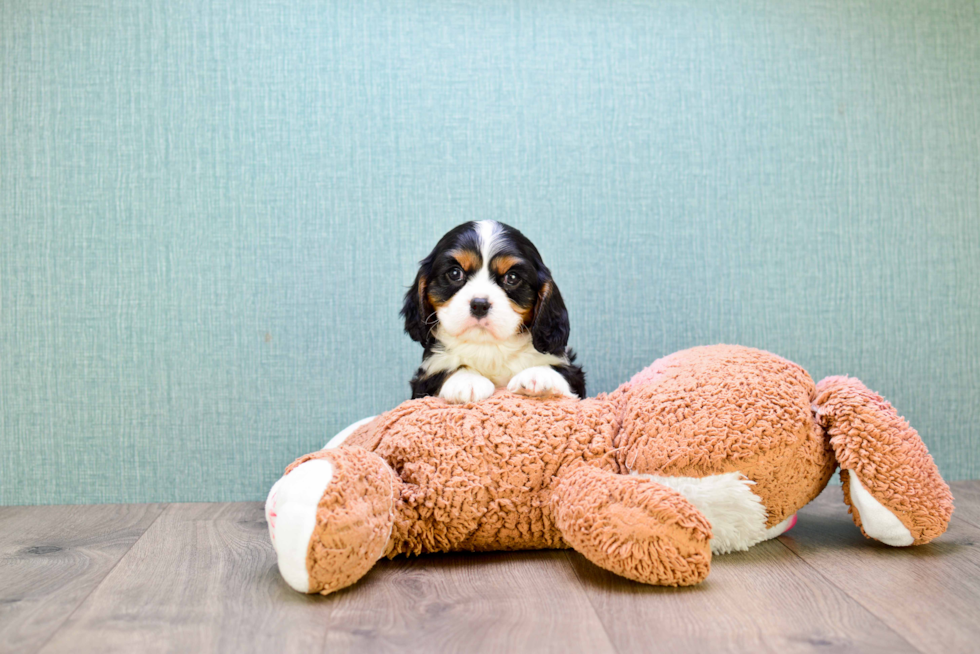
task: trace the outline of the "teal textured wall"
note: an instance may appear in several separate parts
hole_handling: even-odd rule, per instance
[[[397,311],[416,264],[446,229],[464,220],[495,218],[522,228],[541,248],[571,309],[573,344],[588,370],[591,393],[610,389],[658,356],[699,343],[736,342],[768,349],[804,364],[814,377],[851,373],[888,397],[919,430],[948,478],[980,477],[980,5],[973,0],[580,2],[388,1],[358,3],[67,0],[0,4],[0,504],[26,503],[260,499],[285,465],[352,421],[404,400],[421,350],[402,333]]]

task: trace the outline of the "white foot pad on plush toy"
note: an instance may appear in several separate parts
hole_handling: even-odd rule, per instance
[[[704,515],[711,525],[712,532],[711,549],[714,555],[745,550],[757,543],[772,537],[766,530],[766,510],[759,497],[750,490],[754,483],[738,472],[725,473],[700,477],[668,477],[632,472],[635,476],[648,478],[680,493]]]
[[[850,498],[852,507],[857,510],[865,533],[872,538],[888,545],[899,547],[912,545],[914,539],[911,533],[894,514],[877,501],[864,487],[860,482],[856,474],[847,469],[849,478]]]
[[[316,520],[317,507],[333,475],[333,466],[330,461],[321,458],[310,460],[298,466],[274,484],[266,500],[265,511],[273,546],[277,553],[278,565],[282,577],[293,589],[305,593],[309,591],[309,580],[307,568],[307,554]]]

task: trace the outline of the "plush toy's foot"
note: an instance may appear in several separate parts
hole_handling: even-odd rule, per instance
[[[828,434],[840,466],[844,497],[854,521],[866,536],[894,546],[919,545],[930,541],[945,532],[953,510],[952,495],[917,432],[900,416],[890,404],[856,379],[844,377],[829,377],[818,384],[815,405],[817,418]]]
[[[649,479],[618,474],[587,465],[581,465],[563,475],[555,492],[555,521],[565,540],[596,565],[628,578],[648,584],[683,586],[700,583],[709,574],[711,557],[711,528],[704,516],[679,493]]]
[[[394,522],[394,508],[399,488],[395,475],[379,456],[359,448],[339,448],[306,455],[287,468],[286,474],[272,487],[266,502],[266,515],[281,574],[289,585],[300,592],[326,594],[354,583],[370,570],[385,552]]]

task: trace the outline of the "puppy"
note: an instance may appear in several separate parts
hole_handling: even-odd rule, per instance
[[[569,335],[568,315],[558,288],[535,246],[519,230],[495,221],[466,222],[447,233],[421,263],[413,286],[406,294],[402,311],[407,334],[424,347],[422,364],[411,381],[412,398],[436,395],[456,404],[488,398],[499,387],[530,396],[563,395],[585,398],[585,373],[575,363],[575,354],[566,346]]]

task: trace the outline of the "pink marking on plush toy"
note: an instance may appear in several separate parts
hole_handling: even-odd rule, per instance
[[[277,514],[275,511],[277,491],[274,491],[270,500],[270,502],[273,508],[269,513],[269,518],[272,518],[269,522],[272,528],[271,535],[272,539],[275,540],[275,530],[276,526],[275,522],[275,518],[277,518]]]

